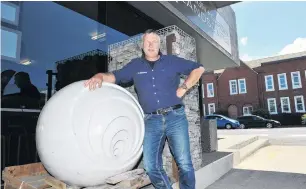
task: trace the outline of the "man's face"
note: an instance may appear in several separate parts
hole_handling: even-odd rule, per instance
[[[157,57],[159,52],[160,44],[160,40],[159,36],[153,33],[148,34],[144,35],[143,42],[143,48],[144,52],[147,57]]]

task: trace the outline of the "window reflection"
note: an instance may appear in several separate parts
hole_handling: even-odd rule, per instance
[[[18,59],[18,45],[19,41],[18,38],[18,34],[17,32],[9,31],[3,27],[2,29],[1,27],[1,56],[3,56],[14,59]]]
[[[5,13],[1,20],[1,24],[6,27],[1,27],[1,72],[1,120],[2,134],[7,145],[10,140],[10,145],[5,149],[10,149],[9,155],[4,151],[2,167],[10,165],[17,165],[21,163],[29,163],[37,160],[35,148],[35,136],[30,136],[35,130],[39,114],[48,99],[59,90],[73,82],[86,79],[98,72],[107,71],[108,45],[128,39],[130,36],[121,31],[115,29],[105,25],[106,18],[110,19],[110,16],[100,12],[98,16],[97,20],[105,20],[104,24],[99,23],[91,17],[82,15],[80,11],[76,12],[55,2],[20,2],[16,7],[15,18],[13,15],[13,9],[2,7]],[[18,136],[23,136],[21,143],[31,143],[33,151],[29,155],[30,152],[21,147],[14,146],[11,137],[12,133],[16,134],[18,142]],[[113,9],[112,11],[114,24],[130,32],[134,29],[133,25],[124,23],[119,19],[118,21],[117,13],[121,10]],[[133,24],[139,28],[146,20],[138,18]],[[26,157],[19,157],[20,162],[13,160],[17,155],[27,154]],[[131,15],[130,20],[134,18],[130,8],[124,12]],[[21,21],[16,24],[9,23],[8,20]],[[13,152],[13,149],[21,149],[20,153]],[[79,6],[78,2],[73,2],[73,6]],[[115,7],[123,9],[125,5]],[[96,9],[88,12],[98,12]],[[120,1],[113,5],[120,5]],[[136,30],[133,33],[141,33]],[[145,30],[141,27],[141,32]]]
[[[12,3],[6,2],[1,2],[1,20],[5,21],[6,22],[11,24],[18,25],[18,21],[19,7],[16,5]]]
[[[14,70],[16,74],[20,72],[24,72],[28,74],[32,85],[36,87],[44,102],[45,101],[49,85],[52,94],[56,91],[75,81],[89,78],[98,71],[107,71],[107,49],[109,44],[124,40],[129,38],[129,36],[115,30],[65,7],[53,2],[22,2],[19,18],[22,24],[17,28],[8,28],[2,34],[2,39],[1,45],[2,49],[1,53],[7,57],[2,57],[2,70]],[[10,81],[2,91],[7,95],[11,95],[20,89],[16,84],[15,77],[12,77]],[[15,103],[11,104],[6,103],[2,100],[2,107],[10,107],[19,108],[20,106]],[[48,80],[47,70],[52,71],[53,75],[51,80]],[[63,67],[68,69],[58,69],[59,61]],[[40,104],[38,108],[42,108],[44,104]],[[23,34],[18,36],[18,31]],[[59,71],[60,77],[56,77]]]

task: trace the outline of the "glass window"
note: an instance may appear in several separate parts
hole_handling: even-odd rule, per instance
[[[248,106],[244,106],[243,109],[243,115],[251,115],[253,110],[253,107],[250,105],[246,105]]]
[[[292,87],[293,89],[302,88],[301,80],[300,76],[300,72],[298,71],[296,72],[291,72]]]
[[[7,23],[6,27],[1,26],[1,66],[2,72],[1,77],[5,82],[1,89],[2,97],[1,103],[3,108],[10,108],[39,109],[43,108],[46,100],[46,94],[52,95],[62,88],[76,81],[87,79],[97,72],[107,71],[108,65],[108,49],[109,45],[120,41],[129,39],[129,36],[123,33],[79,13],[67,8],[69,3],[67,1],[67,6],[63,6],[58,3],[52,2],[39,2],[31,1],[29,2],[18,2],[22,8],[18,17],[22,18],[22,24],[18,28],[19,31],[12,29]],[[16,104],[19,100],[12,100],[22,93],[26,96],[34,96],[38,104],[37,106],[24,105],[25,99],[23,103]],[[10,9],[6,11],[3,19],[14,19],[13,14],[8,14]],[[38,100],[38,98],[38,92],[40,96]],[[22,81],[26,81],[26,84]]]
[[[288,89],[287,82],[286,73],[281,73],[283,74],[278,74],[278,80],[279,86],[279,90],[284,90]]]
[[[21,36],[21,32],[11,29],[5,27],[1,27],[1,55],[2,59],[18,62],[19,62],[20,58],[20,50]]]
[[[237,83],[237,81],[235,80],[231,80],[229,81],[230,93],[231,95],[236,94],[238,94]]]
[[[280,98],[281,104],[282,113],[291,113],[290,102],[290,101],[289,97],[282,97]]]
[[[294,98],[295,102],[295,106],[296,112],[305,112],[305,109],[304,98],[301,94],[301,96],[295,96]]]
[[[208,111],[209,115],[214,113],[215,111],[215,103],[210,103],[209,105],[208,103],[209,113]]]
[[[208,83],[207,86],[207,94],[208,92],[207,97],[214,97],[214,90],[213,83]]]
[[[266,91],[274,91],[274,86],[273,75],[268,75],[266,76],[265,77],[265,81]]]
[[[246,84],[246,80],[244,79],[240,79],[238,80],[239,86],[239,93],[242,94],[247,93]]]
[[[1,20],[8,23],[16,25],[18,25],[19,9],[18,5],[12,4],[14,3],[5,2],[1,2]]]
[[[274,98],[269,98],[268,100],[267,98],[268,105],[268,109],[271,115],[272,114],[277,114],[277,112],[276,99]]]

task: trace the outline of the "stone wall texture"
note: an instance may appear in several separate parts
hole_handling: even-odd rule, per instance
[[[185,109],[189,123],[189,131],[192,160],[196,171],[201,167],[202,156],[201,143],[200,120],[199,100],[198,83],[186,94],[183,100],[186,108]],[[172,54],[184,58],[188,60],[196,61],[196,47],[195,40],[179,28],[175,26],[168,26],[170,27],[163,28],[157,31],[161,38],[161,51],[163,54],[167,54],[166,36],[174,34],[176,41],[172,43]],[[118,43],[109,46],[109,58],[108,65],[109,71],[120,69],[127,64],[133,59],[141,56],[142,54],[141,47],[142,49],[142,39],[140,35]],[[168,175],[172,178],[173,174],[172,161],[172,156],[169,149],[167,141],[163,153],[163,162],[164,168]],[[130,93],[134,95],[136,99],[138,99],[134,89],[134,85],[126,88]],[[186,76],[181,76],[181,84],[186,78]],[[141,162],[140,168],[142,164]]]

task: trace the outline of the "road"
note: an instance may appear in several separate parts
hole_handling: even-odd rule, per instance
[[[306,145],[306,127],[299,127],[295,128],[282,128],[262,129],[236,129],[228,130],[222,129],[218,130],[218,135],[255,135],[259,136],[263,138],[268,138],[272,144],[297,145]]]

